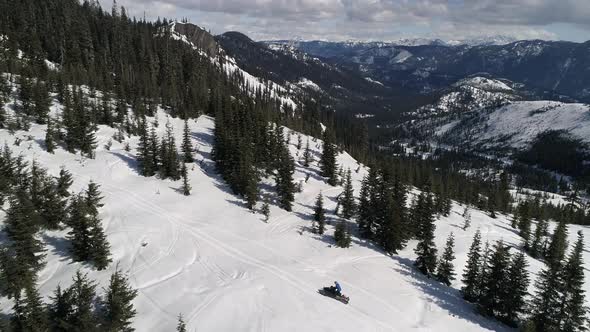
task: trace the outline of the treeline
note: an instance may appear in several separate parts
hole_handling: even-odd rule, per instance
[[[47,312],[41,303],[40,297],[36,289],[37,274],[45,265],[45,245],[39,238],[42,231],[68,229],[67,238],[70,245],[69,251],[74,261],[89,263],[98,270],[104,270],[110,263],[110,247],[103,230],[98,211],[103,205],[98,185],[90,181],[86,190],[74,196],[69,190],[73,182],[72,175],[63,168],[57,177],[52,176],[35,161],[29,164],[21,155],[15,156],[6,144],[0,154],[0,204],[7,206],[3,232],[6,236],[6,241],[0,245],[0,295],[13,299],[14,303],[10,326],[16,331],[45,331],[44,327],[49,326]],[[113,278],[122,278],[119,273]],[[56,325],[56,330],[62,330]]]
[[[465,299],[476,304],[481,313],[494,317],[511,326],[520,326],[523,331],[586,331],[587,311],[583,286],[584,282],[583,251],[583,234],[578,232],[578,239],[566,258],[567,242],[567,228],[561,223],[551,237],[545,266],[535,282],[536,294],[528,294],[528,287],[530,282],[525,255],[521,252],[511,254],[509,246],[500,241],[491,248],[488,242],[482,249],[481,236],[479,229],[476,233],[469,251],[467,263],[462,280],[464,285],[461,291]]]
[[[21,295],[15,297],[12,316],[5,320],[0,320],[0,329],[7,332],[32,331],[97,331],[133,331],[131,320],[137,315],[132,303],[138,292],[131,288],[127,277],[118,268],[111,276],[109,284],[104,290],[103,297],[97,294],[97,284],[89,279],[87,275],[78,270],[72,279],[72,284],[65,289],[58,285],[48,303],[44,303],[37,290],[32,286],[27,287]]]

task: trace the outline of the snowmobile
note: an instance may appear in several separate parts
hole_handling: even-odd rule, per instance
[[[322,295],[335,299],[345,304],[348,304],[350,299],[349,298],[349,297],[343,294],[339,294],[334,286],[330,286],[332,287],[324,287],[323,289],[319,289],[318,292]]]

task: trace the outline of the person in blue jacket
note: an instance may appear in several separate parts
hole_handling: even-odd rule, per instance
[[[337,281],[334,282],[335,286],[335,293],[339,296],[341,296],[342,289],[340,285]]]

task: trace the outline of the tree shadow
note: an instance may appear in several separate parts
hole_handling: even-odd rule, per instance
[[[473,306],[463,299],[462,299],[459,291],[451,287],[446,286],[421,274],[415,269],[413,261],[407,258],[396,256],[391,257],[397,262],[399,267],[394,267],[394,270],[402,275],[411,278],[410,282],[428,296],[424,299],[437,305],[441,308],[448,311],[452,316],[461,318],[478,325],[483,328],[496,331],[509,331],[510,329],[499,322],[491,320],[476,313]]]
[[[118,152],[114,151],[110,151],[109,153],[117,157],[126,163],[128,167],[136,173],[136,174],[141,175],[139,169],[139,164],[137,160],[137,159],[125,154]]]
[[[512,233],[518,236],[520,236],[517,230],[513,229],[514,228],[504,226],[503,224],[495,223],[494,222],[494,226],[498,227],[499,228],[503,229]]]
[[[190,134],[191,138],[192,138],[197,141],[198,144],[203,145],[208,145],[213,146],[214,140],[214,134],[212,129],[207,128],[206,132],[191,132]]]
[[[68,240],[61,237],[57,237],[43,233],[42,237],[44,241],[47,245],[51,247],[50,251],[60,257],[60,261],[63,261],[71,259],[71,254],[69,250],[70,244]]]

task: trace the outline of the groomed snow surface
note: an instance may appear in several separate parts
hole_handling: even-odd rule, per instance
[[[137,138],[127,139],[132,151],[126,152],[122,144],[114,142],[110,152],[102,148],[116,130],[101,126],[98,132],[99,145],[95,160],[84,159],[58,148],[54,155],[44,152],[45,126],[33,125],[30,132],[17,132],[16,136],[24,139],[20,146],[12,146],[15,137],[0,129],[0,143],[6,142],[29,160],[35,159],[56,175],[63,165],[75,175],[74,191],[82,190],[91,179],[101,185],[105,205],[101,210],[101,217],[112,248],[113,263],[107,271],[97,272],[85,264],[73,263],[67,249],[66,231],[42,233],[47,251],[47,266],[39,273],[39,287],[46,301],[58,284],[67,288],[76,270],[81,269],[99,282],[100,293],[118,262],[121,269],[129,273],[131,283],[139,292],[134,304],[138,314],[133,325],[137,331],[174,331],[178,314],[183,313],[190,331],[454,331],[506,330],[505,326],[475,314],[472,306],[463,301],[457,292],[461,285],[458,280],[449,288],[416,273],[413,267],[415,241],[397,256],[388,257],[372,245],[355,237],[351,249],[342,249],[332,246],[333,227],[329,226],[324,237],[310,233],[311,216],[315,199],[320,192],[324,194],[330,222],[334,224],[335,198],[342,188],[328,186],[317,174],[317,164],[307,171],[298,163],[295,180],[304,180],[308,171],[312,176],[297,196],[293,212],[286,212],[272,206],[270,222],[264,223],[262,215],[249,212],[242,201],[231,193],[215,172],[211,156],[214,123],[211,118],[203,116],[190,122],[197,163],[188,167],[193,194],[185,198],[179,191],[181,183],[141,177],[137,172],[134,156]],[[461,230],[463,208],[455,205],[450,217],[437,220],[436,242],[441,252],[448,233],[456,234],[457,270],[461,274],[474,231],[481,228],[484,240],[492,242],[501,239],[512,245],[518,245],[520,241],[504,216],[494,220],[477,211],[473,212],[472,227],[466,231]],[[346,305],[318,294],[317,289],[332,284],[337,279],[352,302]],[[355,171],[358,163],[345,153],[338,157],[339,164],[352,169],[357,193],[366,170]],[[176,130],[177,142],[181,142],[182,120],[170,119]],[[0,312],[9,314],[12,303],[4,298],[0,303]],[[540,262],[529,259],[533,278],[542,266]],[[310,141],[314,157],[318,160],[321,143]],[[575,231],[582,229],[590,239],[587,228],[570,226],[570,241],[574,241]],[[159,111],[159,132],[163,134],[166,115]],[[292,135],[290,149],[295,156],[297,136]]]

